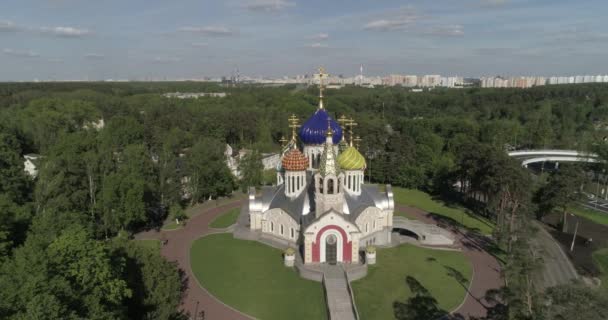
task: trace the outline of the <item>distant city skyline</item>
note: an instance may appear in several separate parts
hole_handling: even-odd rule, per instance
[[[313,73],[319,65],[324,65],[331,74],[357,75],[362,64],[366,75],[417,74],[438,74],[477,77],[496,75],[523,76],[602,75],[608,73],[608,63],[605,58],[608,47],[608,33],[604,25],[608,2],[600,0],[571,1],[565,0],[466,0],[408,1],[386,0],[379,1],[315,0],[192,0],[170,1],[154,0],[102,1],[62,0],[7,0],[0,3],[0,81],[58,80],[151,79],[188,79],[229,76],[237,67],[242,74],[264,77],[279,77]]]

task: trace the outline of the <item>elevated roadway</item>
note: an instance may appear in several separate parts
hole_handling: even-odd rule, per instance
[[[597,154],[573,150],[543,149],[539,150],[520,150],[508,152],[508,155],[522,161],[522,166],[527,167],[529,164],[543,162],[554,162],[558,164],[561,162],[581,162],[592,163],[599,162],[599,158]]]

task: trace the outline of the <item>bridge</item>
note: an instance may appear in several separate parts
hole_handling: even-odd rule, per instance
[[[403,229],[413,233],[418,237],[418,241],[422,244],[429,245],[434,245],[449,246],[453,245],[455,240],[453,235],[450,232],[435,225],[425,223],[420,221],[408,219],[400,216],[394,216],[392,229]]]
[[[597,154],[573,150],[563,150],[546,149],[542,150],[521,150],[508,152],[508,155],[522,161],[522,166],[527,167],[530,163],[547,162],[555,162],[556,166],[561,162],[579,162],[594,163],[600,161]]]

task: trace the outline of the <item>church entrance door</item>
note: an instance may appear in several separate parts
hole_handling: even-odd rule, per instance
[[[326,239],[326,247],[325,254],[326,252],[326,257],[325,261],[331,265],[335,265],[337,262],[337,240],[335,235],[329,235]]]

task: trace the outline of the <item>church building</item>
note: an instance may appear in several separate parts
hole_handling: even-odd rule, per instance
[[[365,184],[364,175],[366,168],[366,160],[357,148],[357,139],[353,135],[354,121],[343,116],[337,121],[333,119],[324,107],[323,94],[323,79],[326,75],[321,71],[319,75],[320,85],[319,106],[312,116],[299,127],[297,117],[293,116],[289,119],[292,132],[291,139],[284,148],[280,164],[277,170],[277,186],[264,187],[259,195],[252,189],[249,198],[249,224],[252,231],[260,232],[261,236],[287,245],[300,250],[305,264],[326,263],[360,263],[360,253],[366,246],[375,244],[381,245],[390,243],[393,220],[394,202],[390,184],[383,188],[376,185]],[[349,134],[348,143],[345,136],[347,129]]]

